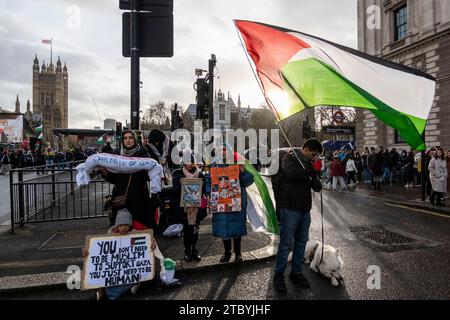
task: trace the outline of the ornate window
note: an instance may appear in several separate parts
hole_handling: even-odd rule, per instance
[[[223,104],[219,105],[219,120],[223,121],[227,120],[225,118],[225,106],[226,105]]]
[[[401,7],[395,10],[394,13],[394,40],[397,41],[401,40],[405,38],[408,30],[408,19],[407,6],[406,4]]]

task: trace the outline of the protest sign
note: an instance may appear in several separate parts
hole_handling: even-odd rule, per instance
[[[201,207],[202,191],[202,187],[203,183],[202,179],[198,178],[181,178],[181,188],[180,207]]]
[[[98,167],[102,167],[108,170],[108,172],[119,173],[134,173],[143,170],[148,171],[149,180],[150,180],[151,193],[157,193],[161,192],[161,180],[164,176],[162,166],[154,160],[149,158],[129,157],[104,153],[97,153],[99,154],[94,154],[88,157],[85,162],[80,164],[76,167],[77,173],[76,180],[78,186],[86,185],[90,183],[90,178],[89,174]]]
[[[151,230],[129,232],[125,235],[110,234],[106,235],[86,236],[86,247],[88,251],[88,255],[84,258],[82,281],[82,289],[90,289],[136,283],[153,279],[155,274],[154,255],[151,249],[151,242],[153,235]]]
[[[212,212],[230,212],[241,211],[241,191],[239,177],[240,170],[239,169],[239,165],[233,165],[225,167],[215,167],[211,168],[211,208]]]

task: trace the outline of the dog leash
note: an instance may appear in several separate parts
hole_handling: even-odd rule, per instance
[[[319,266],[321,265],[323,261],[324,245],[324,220],[323,203],[323,193],[322,189],[320,193],[321,211],[321,230],[322,242],[321,259],[319,265]]]

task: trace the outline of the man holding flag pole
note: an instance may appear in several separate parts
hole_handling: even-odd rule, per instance
[[[419,70],[378,58],[315,36],[280,27],[252,21],[235,20],[235,26],[253,73],[270,108],[275,115],[280,130],[292,148],[288,138],[281,127],[280,122],[309,108],[320,106],[338,106],[359,108],[369,110],[380,120],[398,131],[404,140],[415,150],[425,150],[426,146],[423,135],[435,96],[436,80],[430,75]],[[277,203],[277,207],[283,208],[280,244],[275,273],[274,283],[276,291],[287,292],[283,277],[287,256],[286,252],[292,244],[292,232],[286,232],[286,226],[299,231],[298,242],[294,244],[294,253],[291,279],[304,286],[308,286],[307,280],[299,275],[300,269],[297,264],[299,257],[301,244],[308,232],[309,225],[305,214],[309,206],[302,204],[305,221],[292,221],[293,215],[287,210],[299,209],[294,200],[288,193],[282,204]],[[315,152],[320,152],[322,147],[308,141],[304,145],[300,154],[293,151],[282,159],[281,171],[287,171],[289,178],[306,188],[313,186],[314,177],[308,177],[309,163]],[[322,231],[322,258],[323,256],[323,199],[321,195]],[[311,191],[305,189],[300,193],[304,196]],[[295,190],[294,186],[288,182],[291,186],[289,190]]]

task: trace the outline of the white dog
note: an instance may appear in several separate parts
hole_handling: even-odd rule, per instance
[[[306,264],[310,264],[310,269],[317,273],[319,273],[331,280],[332,285],[336,287],[339,286],[339,281],[343,280],[341,273],[341,269],[343,265],[343,262],[339,256],[339,252],[340,251],[329,245],[324,246],[322,263],[320,263],[322,255],[322,242],[315,240],[309,240],[306,245],[304,257],[304,261]],[[292,261],[292,252],[288,256],[288,261]]]

